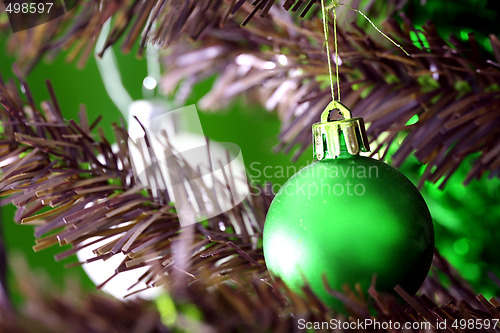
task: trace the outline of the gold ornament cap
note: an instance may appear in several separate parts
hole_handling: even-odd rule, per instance
[[[321,115],[321,122],[312,125],[313,139],[313,157],[319,160],[330,159],[335,159],[341,154],[341,139],[344,140],[348,153],[352,155],[358,155],[360,151],[368,152],[370,149],[363,118],[352,118],[350,110],[338,101],[332,101],[323,112]],[[335,111],[340,112],[344,119],[330,121],[330,114]]]

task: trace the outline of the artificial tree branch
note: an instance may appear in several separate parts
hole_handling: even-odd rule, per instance
[[[138,45],[137,54],[143,56],[147,43],[166,49],[179,40],[196,40],[209,30],[222,27],[228,22],[236,22],[243,25],[248,25],[250,21],[265,21],[271,12],[288,11],[299,14],[300,18],[314,16],[319,7],[319,0],[287,0],[281,2],[281,7],[275,0],[204,0],[196,1],[174,0],[149,0],[145,1],[131,0],[122,0],[110,1],[93,0],[78,2],[73,10],[58,18],[41,25],[12,34],[8,49],[16,55],[23,76],[30,72],[43,56],[54,57],[63,49],[70,49],[67,55],[68,62],[77,60],[78,66],[83,66],[92,53],[97,39],[106,22],[111,19],[111,32],[101,50],[101,56],[107,48],[120,42],[122,52],[128,53]],[[359,0],[345,0],[344,3],[363,10],[368,16],[380,15],[382,10],[385,16],[391,16],[409,0],[389,0],[384,2],[384,6],[378,6],[375,0],[370,1],[361,9]],[[352,21],[352,14],[339,12],[339,20],[346,22]],[[2,29],[9,29],[6,23]]]
[[[249,272],[264,272],[262,251],[256,246],[256,241],[261,234],[264,215],[253,211],[266,212],[268,203],[261,195],[253,196],[225,214],[209,219],[203,224],[196,224],[193,240],[186,240],[186,228],[181,227],[173,206],[162,199],[163,195],[154,195],[135,182],[128,152],[128,137],[125,128],[113,124],[119,151],[113,151],[110,144],[104,137],[103,132],[93,133],[96,123],[89,124],[84,111],[79,122],[64,120],[50,85],[52,100],[41,104],[41,109],[33,102],[28,86],[22,81],[26,94],[24,98],[18,92],[13,82],[7,83],[0,82],[0,98],[2,105],[0,117],[4,130],[0,144],[0,159],[3,164],[0,182],[0,196],[9,197],[2,202],[12,203],[18,208],[15,218],[15,222],[35,225],[36,251],[58,244],[73,244],[73,248],[58,255],[57,259],[64,258],[91,244],[84,241],[96,237],[109,242],[95,251],[96,257],[87,261],[105,259],[119,252],[128,255],[117,271],[123,271],[145,266],[151,267],[142,279],[150,286],[166,284],[168,276],[177,276],[176,272],[181,269],[186,272],[183,277],[190,276],[195,280],[200,269],[215,275],[227,276],[228,272],[243,265]],[[200,178],[199,170],[181,161],[185,179]],[[175,248],[186,248],[187,267],[176,261]],[[230,232],[221,232],[221,223]],[[239,255],[239,250],[246,251],[244,256]],[[178,247],[178,243],[189,242],[183,246]],[[252,265],[244,265],[249,259]]]
[[[448,43],[440,37],[432,25],[425,25],[419,35],[423,42],[420,47],[411,41],[411,36],[416,30],[406,17],[402,16],[404,24],[389,20],[385,25],[410,53],[410,58],[379,36],[369,37],[353,23],[350,28],[339,27],[340,78],[343,102],[352,109],[353,115],[364,117],[369,124],[368,133],[372,141],[372,152],[381,152],[384,157],[393,143],[405,139],[392,157],[392,163],[397,167],[413,153],[427,168],[420,181],[420,187],[426,180],[437,182],[443,179],[442,187],[462,162],[471,154],[480,153],[464,183],[488,173],[491,178],[499,173],[500,157],[496,152],[500,144],[498,133],[500,98],[498,83],[500,72],[496,64],[500,59],[492,60],[481,55],[475,45],[474,35],[469,35],[469,44],[452,39]],[[291,18],[287,12],[271,13],[267,21],[255,21],[252,27],[243,28],[236,24],[228,24],[222,29],[212,29],[201,38],[202,43],[178,42],[163,58],[165,69],[162,86],[165,93],[173,93],[181,83],[183,93],[198,82],[216,74],[217,79],[211,90],[200,102],[201,108],[216,110],[224,107],[239,95],[245,95],[270,110],[276,109],[283,125],[277,149],[286,152],[299,145],[295,158],[310,145],[310,129],[331,99],[328,84],[328,69],[322,44],[324,40],[320,20],[316,19],[290,24]],[[491,36],[491,43],[496,54],[500,54],[498,38]],[[408,124],[412,117],[418,120]]]
[[[20,50],[19,62],[27,72],[45,52],[58,53],[63,45],[75,45],[67,57],[72,60],[81,54],[81,65],[92,51],[95,40],[106,21],[113,16],[111,31],[101,53],[125,34],[122,51],[128,52],[143,30],[139,51],[141,55],[147,43],[154,43],[169,49],[165,61],[164,91],[173,91],[184,77],[188,86],[211,75],[219,77],[212,91],[202,102],[203,107],[217,109],[244,92],[270,109],[277,109],[283,127],[278,148],[288,152],[298,144],[297,158],[310,144],[309,126],[319,119],[319,114],[329,102],[323,78],[327,75],[321,26],[317,17],[317,1],[285,1],[282,8],[271,1],[254,1],[252,6],[246,1],[201,1],[194,3],[172,0],[162,5],[152,0],[143,3],[124,1],[122,6],[109,1],[97,13],[93,2],[81,4],[85,9],[54,22],[12,36],[10,47]],[[353,20],[359,14],[348,10],[339,14],[339,22],[352,22],[339,28],[340,77],[344,103],[351,107],[354,115],[365,117],[374,152],[381,152],[385,157],[391,145],[406,135],[406,139],[393,156],[393,165],[398,166],[413,153],[427,168],[421,179],[420,186],[427,180],[445,185],[459,165],[471,154],[480,153],[464,183],[488,173],[492,177],[499,174],[500,158],[497,153],[499,117],[495,111],[499,107],[498,86],[500,59],[486,59],[478,50],[474,36],[470,35],[468,44],[455,39],[445,42],[430,24],[418,31],[404,15],[402,25],[389,19],[384,28],[412,54],[409,58],[385,41],[366,34],[367,29],[358,27]],[[306,20],[297,20],[289,12],[307,10],[312,14]],[[387,5],[389,11],[398,9],[407,2],[394,0]],[[500,44],[495,36],[490,36],[495,55],[500,55]],[[372,0],[363,9],[368,15],[376,6]],[[412,33],[420,37],[422,45],[415,45],[411,39]],[[249,17],[253,17],[251,24],[241,27]],[[76,23],[68,21],[71,15],[77,15]],[[204,43],[185,42],[188,37]],[[358,8],[360,2],[352,1],[351,7]],[[407,123],[418,116],[417,123]],[[254,17],[260,11],[265,17]],[[60,33],[65,29],[70,29],[64,36]]]
[[[7,279],[7,275],[8,265],[6,249],[4,238],[3,230],[3,226],[0,226],[0,322],[4,316],[8,316],[12,312],[12,308],[9,295],[9,291]]]
[[[289,331],[297,328],[299,319],[312,322],[336,319],[346,321],[376,319],[380,321],[427,322],[431,328],[444,318],[466,319],[471,317],[487,320],[500,319],[500,303],[495,297],[488,300],[481,295],[477,296],[443,258],[436,254],[432,273],[426,280],[418,296],[409,295],[399,287],[394,292],[405,301],[398,302],[393,295],[379,294],[373,286],[367,291],[356,289],[332,290],[325,282],[325,288],[345,306],[345,313],[326,307],[306,285],[299,296],[278,279],[271,279],[265,268],[260,242],[264,218],[271,199],[267,191],[252,194],[246,201],[220,216],[194,225],[194,239],[185,245],[187,262],[183,275],[178,273],[179,267],[172,252],[178,242],[186,241],[173,208],[134,182],[128,152],[125,128],[114,125],[119,150],[115,152],[102,134],[96,130],[97,122],[89,123],[83,111],[79,122],[64,120],[53,90],[49,84],[52,100],[37,106],[26,83],[21,82],[24,93],[20,94],[14,82],[5,83],[0,80],[0,119],[4,129],[0,134],[0,161],[3,165],[0,182],[0,194],[3,204],[14,204],[17,208],[15,219],[18,223],[35,225],[36,250],[59,244],[71,244],[72,248],[60,254],[56,258],[67,257],[87,245],[84,241],[94,237],[105,238],[120,236],[97,249],[91,261],[105,259],[119,252],[128,255],[116,273],[147,265],[150,270],[141,278],[149,285],[164,285],[169,292],[176,307],[180,309],[186,303],[196,307],[202,315],[195,326],[216,331]],[[64,299],[28,282],[23,284],[27,289],[32,311],[9,316],[0,325],[1,331],[39,332],[56,330],[88,333],[90,323],[99,323],[93,330],[97,332],[133,331],[142,332],[165,332],[158,313],[145,302],[122,303],[95,295],[88,298],[83,307],[74,298]],[[446,288],[438,277],[443,273],[452,284]],[[168,323],[172,329],[182,329],[182,320]],[[220,230],[221,221],[226,230]]]

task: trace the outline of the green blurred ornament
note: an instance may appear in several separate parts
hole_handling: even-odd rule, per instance
[[[352,286],[358,282],[366,290],[375,274],[377,291],[392,291],[397,284],[411,294],[416,292],[428,273],[434,252],[434,234],[431,216],[425,202],[417,189],[404,175],[386,163],[359,155],[360,150],[370,151],[362,118],[351,118],[349,109],[337,102],[332,102],[322,114],[321,123],[313,124],[314,152],[317,161],[299,171],[286,182],[274,198],[267,215],[264,229],[263,242],[266,265],[273,276],[279,276],[293,291],[300,292],[306,281],[318,297],[331,306],[339,303],[325,289],[321,276],[326,275],[330,287],[340,290],[344,284]],[[332,110],[342,111],[344,120],[329,121]]]

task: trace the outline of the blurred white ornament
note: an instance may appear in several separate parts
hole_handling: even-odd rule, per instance
[[[240,148],[233,143],[207,142],[194,104],[171,111],[164,101],[142,100],[131,103],[129,110],[129,150],[136,180],[155,194],[160,195],[162,190],[166,190],[174,203],[182,226],[192,224],[218,215],[238,205],[249,193],[243,159]]]
[[[148,269],[146,266],[128,271],[120,272],[100,289],[118,299],[131,299],[140,298],[149,300],[154,299],[161,294],[162,289],[158,287],[153,287],[136,293],[125,298],[125,296],[139,290],[143,289],[147,287],[144,282],[139,283],[130,289]],[[83,269],[91,280],[96,286],[100,285],[116,273],[114,272],[119,266],[126,256],[122,253],[118,253],[106,260],[98,260],[82,265]],[[119,235],[116,236],[104,239],[77,252],[76,255],[81,263],[96,256],[92,251],[119,237]],[[86,244],[97,240],[99,237],[94,237],[85,241]]]

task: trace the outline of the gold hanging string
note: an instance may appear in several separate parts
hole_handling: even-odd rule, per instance
[[[344,117],[346,119],[352,118],[349,110],[346,108],[340,103],[340,90],[339,67],[338,42],[337,33],[337,23],[336,8],[342,5],[356,12],[361,15],[381,34],[392,43],[403,51],[407,56],[411,55],[401,46],[394,41],[377,27],[363,12],[348,5],[341,3],[337,0],[332,1],[332,3],[325,7],[325,0],[321,0],[322,13],[323,17],[323,23],[325,42],[328,63],[330,87],[331,89],[332,100],[324,111],[329,110],[338,109]],[[334,31],[335,63],[335,68],[337,91],[337,101],[335,98],[334,86],[330,51],[328,38],[329,36],[328,14],[329,10],[333,10],[334,22],[333,21]]]
[[[346,7],[356,12],[362,16],[371,24],[373,28],[377,31],[393,44],[400,49],[408,56],[410,56],[410,55],[402,46],[397,43],[387,35],[373,23],[367,15],[366,15],[361,11],[346,4],[340,2],[336,0],[334,0],[331,4],[326,7],[327,12],[328,11],[332,9],[334,10],[334,14],[335,16],[335,8],[339,7],[341,5]]]
[[[337,93],[339,103],[340,101],[340,91],[339,72],[339,61],[340,59],[338,53],[338,49],[337,28],[337,24],[336,7],[333,8],[334,18],[334,37],[335,57],[336,75]]]
[[[321,0],[321,4],[323,17],[323,21],[324,35],[326,48],[328,65],[330,85],[332,98],[332,101],[335,101],[334,88],[332,69],[330,51],[328,38],[329,34],[328,17],[328,11],[324,4],[324,0]],[[336,24],[334,24],[335,46],[335,51],[337,54]],[[336,61],[337,83],[338,90],[339,89],[338,70],[338,61]],[[334,22],[336,22],[335,7],[334,9]]]

